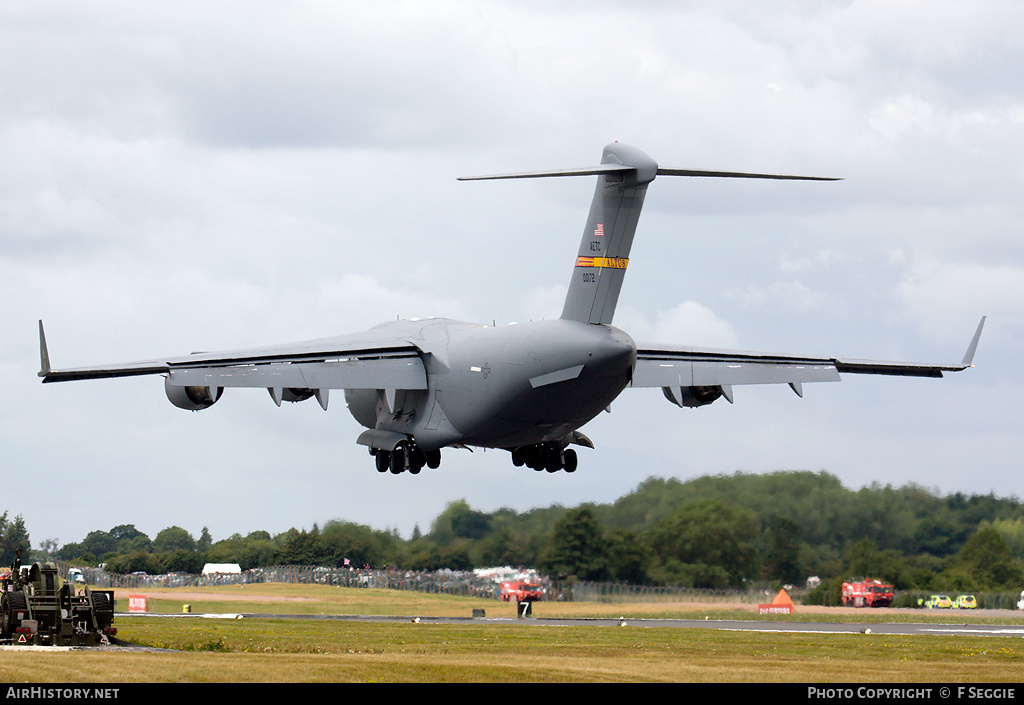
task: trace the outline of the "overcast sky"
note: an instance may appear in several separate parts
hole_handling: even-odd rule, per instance
[[[614,501],[648,478],[784,470],[828,470],[853,489],[873,482],[1024,498],[1024,197],[1024,5],[1016,1],[622,2],[70,2],[31,0],[0,3],[0,263],[2,511],[23,516],[33,540],[81,541],[90,530],[131,523],[152,537],[172,524],[219,539],[262,529],[274,534],[339,518],[408,535],[460,497],[480,511]],[[806,385],[801,400],[786,386],[736,388],[735,403],[681,411],[654,390],[629,390],[584,430],[597,449],[581,449],[579,471],[552,475],[513,467],[506,452],[447,450],[441,468],[415,476],[380,474],[356,438],[362,429],[336,397],[326,414],[314,401],[277,407],[261,390],[230,390],[214,408],[194,414],[170,406],[159,377],[40,385],[36,320],[45,320],[52,365],[61,368],[295,341],[355,331],[398,317],[443,316],[495,325],[559,316],[595,178],[457,183],[457,176],[595,165],[605,144],[616,140],[637,146],[664,166],[838,176],[841,182],[743,182],[663,177],[651,184],[614,323],[641,341],[928,362],[959,362],[981,315],[989,317],[973,369],[938,380],[848,376],[839,384]]]

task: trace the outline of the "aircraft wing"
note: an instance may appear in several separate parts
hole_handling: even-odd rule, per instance
[[[372,331],[285,345],[220,352],[203,352],[143,361],[80,368],[56,369],[51,367],[42,322],[39,322],[41,368],[39,375],[44,383],[77,380],[160,374],[168,377],[168,383],[174,386],[246,387],[275,389],[290,388],[323,390],[330,389],[426,389],[427,381],[420,349],[404,338],[374,335]]]
[[[942,377],[944,372],[961,371],[971,366],[985,320],[983,316],[961,363],[935,364],[826,357],[795,356],[764,352],[706,349],[657,345],[638,345],[637,362],[632,381],[633,387],[663,387],[667,396],[676,389],[722,387],[723,394],[732,402],[731,386],[736,385],[786,383],[802,396],[801,383],[808,382],[840,381],[840,373],[871,374],[928,377]]]

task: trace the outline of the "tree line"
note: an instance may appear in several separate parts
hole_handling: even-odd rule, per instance
[[[198,538],[174,525],[150,538],[130,524],[90,532],[82,541],[58,546],[56,539],[43,542],[34,554],[91,565],[103,563],[110,572],[133,573],[200,572],[204,562],[237,563],[244,569],[285,564],[438,570],[512,565],[536,568],[551,577],[648,585],[678,585],[701,588],[739,588],[757,584],[802,584],[814,574],[834,586],[845,577],[856,575],[880,578],[903,590],[949,591],[1021,590],[1024,586],[1024,506],[1017,499],[959,493],[943,496],[917,485],[898,487],[876,484],[851,491],[829,472],[779,472],[764,474],[739,473],[683,480],[650,478],[612,504],[558,505],[521,512],[505,508],[490,512],[475,510],[463,499],[449,503],[424,534],[417,527],[411,538],[342,520],[274,535],[262,530],[214,541],[205,527]],[[6,512],[0,525],[0,548],[7,549],[6,530],[21,520],[6,522]]]

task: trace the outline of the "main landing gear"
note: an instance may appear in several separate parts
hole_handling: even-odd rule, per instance
[[[551,474],[563,469],[570,474],[576,470],[578,461],[576,451],[570,448],[565,448],[559,443],[544,443],[517,447],[511,451],[513,464],[518,467],[525,465],[537,471],[545,470]]]
[[[439,468],[441,461],[441,450],[423,451],[412,441],[402,441],[391,451],[371,448],[370,453],[374,456],[376,469],[381,473],[389,472],[396,475],[407,471],[414,475],[419,473],[424,466],[434,469]],[[552,473],[563,470],[569,473],[575,472],[578,462],[576,450],[564,447],[561,443],[542,443],[518,447],[511,450],[513,464],[518,467],[524,465],[536,471],[545,471]]]
[[[381,473],[389,471],[396,475],[408,471],[412,474],[418,474],[424,466],[434,469],[439,467],[441,460],[441,454],[439,449],[425,452],[421,450],[413,443],[404,442],[399,444],[392,452],[378,449],[371,449],[371,453],[375,458],[376,469]]]

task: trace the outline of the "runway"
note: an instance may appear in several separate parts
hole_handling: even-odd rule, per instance
[[[426,624],[500,624],[541,627],[595,627],[705,629],[748,632],[826,634],[877,634],[915,636],[967,636],[1024,637],[1024,624],[973,624],[969,622],[929,623],[807,622],[790,621],[600,618],[460,617],[284,614],[251,613],[147,614],[132,613],[117,616],[165,618],[248,619],[285,619],[384,622],[392,623],[415,622]]]

